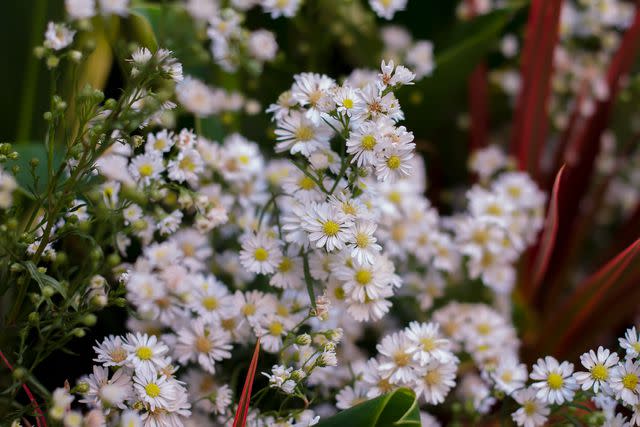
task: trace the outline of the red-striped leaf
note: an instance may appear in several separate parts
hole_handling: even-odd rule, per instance
[[[558,207],[559,203],[558,199],[559,189],[565,167],[564,164],[556,176],[545,222],[545,226],[539,241],[539,244],[532,270],[533,278],[530,284],[530,289],[526,290],[529,300],[533,300],[543,278],[547,270],[549,263],[555,244],[555,240],[558,228],[559,216],[559,212]]]
[[[529,15],[521,63],[521,75],[523,84],[517,103],[511,144],[513,153],[517,155],[520,169],[530,171],[536,178],[539,164],[539,156],[547,134],[548,120],[547,104],[550,90],[553,65],[553,56],[558,37],[560,12],[562,0],[532,0]]]
[[[248,415],[252,389],[254,380],[256,374],[258,358],[260,350],[260,338],[258,337],[251,362],[243,388],[237,410],[234,420],[233,427],[245,427],[247,416]]]
[[[640,238],[588,278],[568,297],[566,301],[549,322],[547,327],[556,327],[566,325],[565,332],[560,339],[554,342],[556,351],[565,351],[570,347],[573,340],[588,327],[588,322],[601,305],[610,302],[609,295],[626,282],[623,278],[624,274],[640,263]]]
[[[37,401],[28,386],[23,382],[22,387],[27,395],[35,410],[37,414],[36,423],[38,427],[47,427],[46,419]],[[12,366],[1,350],[0,351],[0,357],[9,370],[14,371]]]

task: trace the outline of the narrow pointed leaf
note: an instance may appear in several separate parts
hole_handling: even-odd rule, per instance
[[[234,420],[233,427],[245,427],[247,417],[249,409],[252,388],[255,377],[260,349],[260,338],[258,337],[251,362],[243,388],[237,411]]]

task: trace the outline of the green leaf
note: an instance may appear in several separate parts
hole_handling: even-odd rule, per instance
[[[368,401],[364,402],[320,422],[317,427],[389,427],[394,426],[417,427],[421,426],[419,409],[416,397],[413,391],[406,388],[401,388]]]
[[[49,178],[47,170],[47,159],[48,155],[46,147],[43,143],[35,142],[28,142],[30,143],[14,144],[12,149],[19,153],[19,158],[9,165],[18,165],[20,170],[16,176],[18,184],[24,189],[29,189],[33,187],[33,179],[31,175],[31,168],[30,163],[32,159],[38,159],[38,165],[35,169],[35,174],[39,179],[39,189],[44,189],[48,182]],[[55,171],[63,161],[63,153],[57,150],[54,152],[53,167]]]
[[[62,284],[52,277],[46,274],[39,271],[33,262],[28,261],[23,264],[29,272],[31,276],[39,285],[41,290],[46,286],[50,286],[55,289],[59,294],[65,298],[67,298],[67,294],[66,289],[62,285]]]
[[[154,24],[157,20],[160,13],[160,7],[156,5],[149,5],[147,6],[134,8],[126,20],[124,27],[128,33],[131,39],[148,48],[152,51],[156,51],[158,49],[158,45],[154,29],[155,25]]]

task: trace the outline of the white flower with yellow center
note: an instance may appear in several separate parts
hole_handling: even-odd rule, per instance
[[[270,284],[275,287],[283,289],[297,289],[301,287],[303,283],[303,266],[302,259],[297,255],[298,251],[292,244],[287,251],[282,257],[278,265],[275,274],[270,279]]]
[[[181,364],[185,364],[191,361],[197,362],[204,370],[212,374],[215,373],[215,363],[231,357],[230,349],[232,351],[231,336],[216,322],[208,322],[200,318],[193,321],[185,328],[180,329],[177,333],[177,342],[175,348],[175,357]]]
[[[621,362],[616,368],[612,368],[610,384],[613,391],[615,392],[616,398],[622,400],[629,405],[637,405],[640,401],[640,361],[634,361],[631,359],[626,359],[623,365]]]
[[[186,181],[192,183],[197,181],[198,175],[204,170],[204,163],[200,154],[196,149],[186,148],[180,151],[177,157],[169,162],[168,167],[168,174],[169,178],[180,183]]]
[[[280,153],[288,151],[292,154],[301,154],[307,158],[316,151],[322,148],[329,148],[329,141],[333,133],[332,129],[322,123],[315,124],[302,113],[294,110],[277,122],[277,128],[275,131],[277,142],[275,149],[276,153]]]
[[[381,156],[377,156],[375,167],[376,176],[379,181],[385,181],[394,182],[402,178],[409,176],[413,168],[410,161],[414,155],[412,148],[407,148],[391,146],[386,148],[385,149]]]
[[[572,375],[573,371],[573,364],[565,361],[560,364],[556,359],[547,355],[544,359],[538,359],[537,363],[532,367],[532,372],[529,377],[535,381],[531,386],[537,390],[537,397],[551,404],[560,404],[572,400],[577,386]]]
[[[407,0],[368,0],[371,7],[378,16],[387,20],[391,20],[396,12],[401,11],[405,9],[407,4]]]
[[[145,145],[145,152],[153,154],[158,154],[165,153],[171,150],[174,144],[174,137],[173,133],[165,129],[155,134],[151,133],[147,134],[147,141]]]
[[[311,207],[308,216],[304,218],[303,225],[304,229],[308,232],[309,241],[318,248],[324,247],[329,252],[342,249],[347,241],[348,237],[348,231],[352,224],[351,220],[341,212],[333,206],[327,203],[321,203]]]
[[[362,110],[362,101],[357,95],[358,89],[355,89],[347,85],[337,88],[333,96],[333,99],[337,106],[337,112],[355,120],[358,112]]]
[[[537,427],[545,424],[550,411],[545,401],[537,397],[537,390],[530,387],[516,391],[513,396],[516,401],[521,407],[512,414],[512,418],[518,426],[525,427]]]
[[[282,252],[280,248],[280,242],[272,238],[265,233],[260,233],[256,234],[250,234],[245,236],[242,241],[242,248],[240,252],[240,261],[243,267],[254,273],[261,274],[273,274],[277,269],[282,259]]]
[[[115,367],[122,366],[126,364],[128,356],[128,351],[124,348],[124,344],[120,336],[116,336],[110,335],[101,343],[96,342],[98,346],[94,346],[93,349],[96,353],[96,357],[94,361],[99,363],[106,367],[114,366]]]
[[[336,397],[336,407],[339,409],[347,409],[352,407],[367,400],[367,388],[363,386],[362,382],[356,382],[352,388],[352,386],[348,386],[339,391]]]
[[[448,362],[455,357],[450,350],[451,344],[449,340],[441,336],[439,329],[439,325],[435,323],[421,323],[414,321],[409,324],[405,331],[410,344],[409,350],[414,360],[424,365],[433,360],[437,360],[444,363]]]
[[[588,390],[592,388],[596,394],[601,388],[606,391],[609,387],[609,382],[611,375],[611,369],[618,364],[619,359],[618,354],[600,346],[597,350],[597,353],[592,350],[580,356],[581,363],[587,370],[587,372],[575,372],[574,377],[583,390]]]
[[[416,374],[416,380],[411,386],[418,397],[423,396],[426,404],[437,404],[442,403],[449,392],[455,385],[455,380],[458,362],[456,358],[446,363],[433,360],[424,366],[419,368]]]
[[[196,312],[199,316],[211,321],[219,321],[230,314],[233,309],[233,297],[229,292],[226,286],[220,282],[212,275],[203,276],[201,275],[195,275],[190,277],[194,284],[194,290],[191,298],[189,302],[189,307]]]
[[[176,390],[173,383],[164,375],[160,375],[155,371],[136,371],[136,374],[133,378],[134,384],[134,388],[139,399],[148,405],[152,412],[160,409],[167,410],[171,408],[172,403],[176,396]]]
[[[160,175],[165,169],[162,157],[156,154],[150,153],[146,153],[134,157],[129,165],[129,171],[134,180],[138,181],[144,186],[148,186],[153,181],[159,179]]]
[[[389,381],[394,384],[406,384],[415,379],[414,367],[416,366],[413,360],[411,348],[412,344],[408,339],[404,332],[398,332],[385,336],[376,348],[381,356],[378,368],[383,375],[389,375]]]
[[[352,162],[359,167],[364,167],[374,165],[378,155],[382,151],[381,135],[378,123],[373,121],[365,121],[356,129],[351,132],[346,142],[347,153],[353,155]]]
[[[516,355],[507,354],[499,359],[494,370],[490,375],[495,382],[497,388],[507,394],[511,394],[515,391],[524,387],[528,377],[528,373],[526,365],[523,363],[519,363]]]
[[[270,314],[258,320],[254,326],[255,332],[261,339],[261,345],[266,352],[277,352],[282,348],[283,342],[283,338],[293,326],[291,318],[274,314]]]
[[[335,108],[335,104],[331,98],[330,93],[335,84],[334,80],[325,75],[313,73],[302,73],[294,76],[295,83],[293,85],[291,90],[293,99],[306,109],[305,116],[316,125],[322,123],[321,117],[321,113],[327,113]]]
[[[627,357],[637,358],[640,354],[640,336],[636,331],[636,327],[634,326],[625,332],[624,338],[619,338],[619,343],[622,348],[626,350]]]
[[[377,255],[381,251],[382,247],[377,243],[377,239],[374,235],[378,225],[372,221],[359,221],[354,226],[349,229],[348,236],[348,242],[346,246],[354,260],[363,265],[369,264],[373,264]]]
[[[168,358],[166,355],[169,349],[166,345],[158,341],[155,335],[149,336],[146,334],[134,333],[129,333],[123,346],[128,353],[127,361],[128,365],[132,367],[138,372],[154,372],[165,367],[168,363]]]

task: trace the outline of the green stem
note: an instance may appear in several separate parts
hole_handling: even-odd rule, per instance
[[[315,294],[313,286],[313,280],[310,273],[309,263],[308,258],[308,254],[305,252],[303,255],[303,262],[304,276],[308,293],[313,309],[315,310],[317,309],[316,305],[316,301]]]

